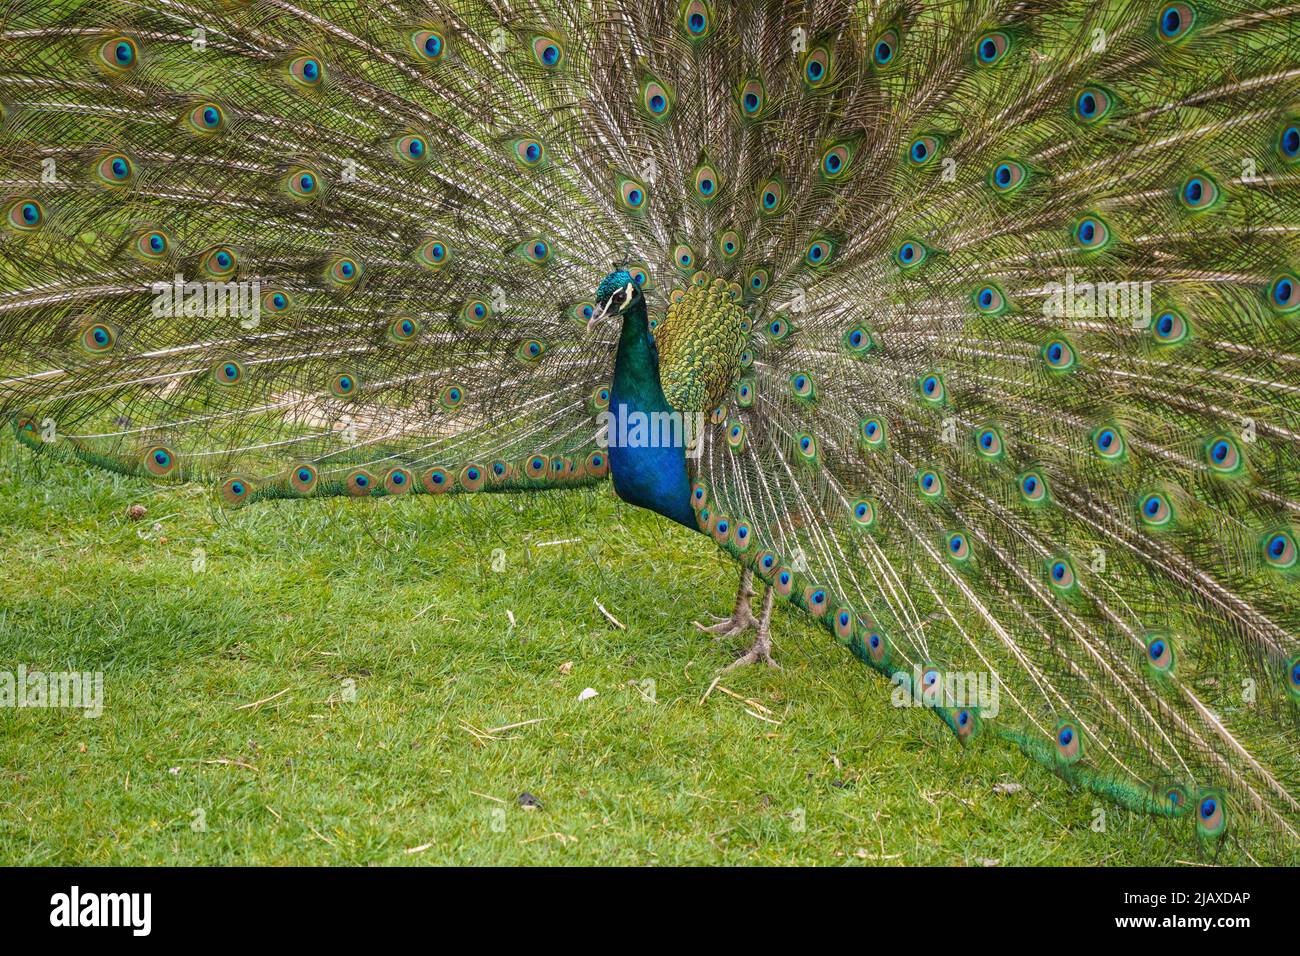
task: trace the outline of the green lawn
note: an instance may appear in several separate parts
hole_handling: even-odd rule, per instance
[[[716,673],[739,649],[695,632],[691,620],[730,609],[736,572],[708,541],[614,500],[610,489],[524,497],[495,496],[275,503],[226,512],[197,487],[167,487],[33,458],[5,438],[0,446],[0,667],[105,672],[105,705],[98,720],[68,710],[0,709],[0,863],[9,864],[584,864],[1156,864],[1203,861],[1186,827],[1106,807],[1104,833],[1091,827],[1100,803],[996,743],[964,748],[928,713],[891,707],[889,688],[811,624],[779,608],[773,626],[781,672],[752,668],[731,674],[701,703]],[[543,804],[530,812],[517,803],[525,790]],[[618,630],[595,606],[597,600],[627,627]],[[1218,862],[1250,862],[1230,846]],[[141,522],[127,519],[133,503],[149,511]]]

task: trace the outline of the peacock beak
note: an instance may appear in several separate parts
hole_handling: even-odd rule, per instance
[[[588,320],[587,327],[588,332],[592,331],[607,315],[610,309],[610,301],[602,303],[596,303],[596,307],[591,318]]]

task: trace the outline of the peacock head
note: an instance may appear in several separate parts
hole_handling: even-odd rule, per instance
[[[627,269],[617,268],[605,277],[598,287],[596,295],[596,309],[588,323],[589,329],[608,315],[622,315],[644,300],[639,286]]]

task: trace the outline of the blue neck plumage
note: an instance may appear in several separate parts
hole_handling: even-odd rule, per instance
[[[645,304],[642,300],[625,313],[616,357],[609,411],[609,462],[616,494],[625,501],[656,512],[694,530],[698,530],[694,513],[690,505],[690,485],[682,442],[659,442],[659,429],[652,424],[673,411],[665,399],[660,380],[657,353],[649,331]]]

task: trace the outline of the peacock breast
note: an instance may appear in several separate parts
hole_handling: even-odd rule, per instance
[[[666,314],[655,330],[661,384],[668,404],[677,411],[708,412],[722,404],[739,376],[741,354],[747,337],[748,317],[741,305],[741,289],[737,284],[699,272],[695,274],[688,288],[674,293]]]

